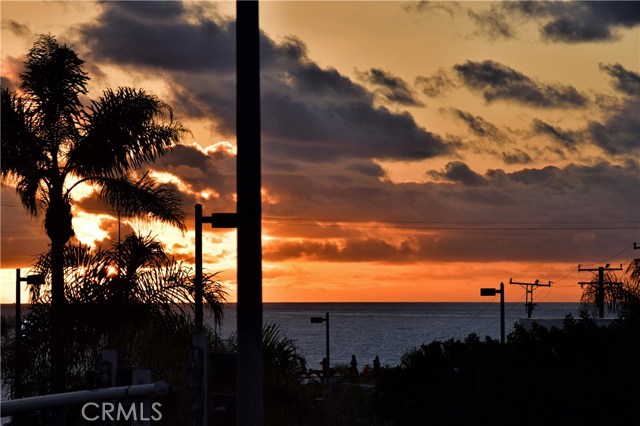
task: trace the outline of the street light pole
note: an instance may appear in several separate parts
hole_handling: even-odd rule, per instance
[[[203,272],[202,257],[202,223],[203,219],[202,212],[202,204],[196,204],[195,207],[195,279],[194,298],[195,322],[196,334],[199,335],[203,333],[203,287],[202,276]]]
[[[330,331],[329,318],[329,314],[327,311],[326,313],[325,321],[326,325],[326,348],[327,368],[326,366],[327,372],[327,378],[331,377],[330,370]],[[328,394],[332,393],[331,392],[331,388],[329,383],[328,388]]]
[[[16,290],[15,323],[15,373],[14,382],[14,399],[22,398],[22,374],[21,343],[21,336],[22,332],[21,327],[22,323],[21,316],[21,293],[20,284],[22,281],[20,268],[16,269]]]
[[[505,344],[505,313],[504,290],[504,285],[501,281],[499,289],[491,288],[481,288],[480,295],[483,296],[495,296],[496,294],[500,294],[500,322],[501,330],[500,334],[501,344]]]
[[[330,367],[330,336],[329,317],[329,313],[325,312],[325,317],[311,317],[311,323],[319,323],[326,322],[326,353],[325,362],[323,366],[325,382],[325,396],[328,398],[331,394],[331,385],[330,378],[331,374]]]
[[[504,285],[501,281],[500,286],[500,291],[499,289],[500,297],[500,301],[501,333],[501,344],[505,344],[505,310],[504,289]]]
[[[14,399],[22,398],[23,394],[22,383],[22,367],[21,344],[22,327],[21,310],[21,283],[26,282],[27,284],[38,285],[44,284],[46,278],[41,274],[33,274],[26,277],[21,277],[21,271],[18,267],[16,270],[16,284],[15,329],[15,366],[14,389]]]

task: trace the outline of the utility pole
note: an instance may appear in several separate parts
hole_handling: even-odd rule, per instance
[[[237,364],[237,426],[258,426],[263,424],[263,365],[262,342],[262,269],[261,185],[260,58],[259,2],[236,0],[237,119],[236,125],[237,145],[237,214],[238,224],[237,239],[238,243],[237,278],[237,333],[238,341]]]
[[[598,278],[597,282],[579,282],[580,286],[587,285],[596,285],[596,290],[595,297],[596,305],[598,309],[598,318],[604,318],[605,292],[604,286],[605,280],[605,272],[614,271],[620,271],[624,268],[621,267],[617,268],[611,268],[609,264],[607,264],[603,267],[593,268],[582,268],[581,265],[578,265],[578,271],[582,272],[583,271],[594,272],[598,272]],[[612,282],[610,284],[614,285],[618,285],[622,283],[616,282]],[[635,249],[635,242],[634,247]]]
[[[533,292],[535,288],[540,286],[549,287],[551,286],[552,282],[550,281],[546,284],[541,283],[537,278],[534,283],[515,282],[510,278],[509,284],[514,284],[519,285],[525,288],[526,293],[525,310],[527,314],[527,318],[531,318],[533,310],[535,306],[533,302]]]

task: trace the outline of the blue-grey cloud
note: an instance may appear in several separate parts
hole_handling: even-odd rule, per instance
[[[503,151],[500,155],[505,164],[509,165],[520,164],[530,164],[533,160],[531,156],[528,153],[516,148],[515,150],[507,152]]]
[[[19,37],[29,37],[32,35],[32,31],[30,30],[29,26],[25,24],[12,19],[2,19],[1,23],[2,29],[6,29],[15,35]]]
[[[630,96],[640,96],[640,74],[626,69],[620,64],[609,65],[605,64],[600,64],[600,69],[604,71],[612,77],[614,87],[619,91]]]
[[[534,21],[539,25],[540,38],[548,42],[559,43],[605,42],[618,39],[620,30],[634,28],[640,24],[640,7],[633,1],[516,1],[497,4],[491,4],[488,10],[477,12],[469,9],[468,13],[478,28],[475,34],[481,34],[492,39],[506,39],[518,37],[517,28],[513,21],[519,22]]]
[[[533,124],[533,130],[535,134],[548,136],[553,140],[561,144],[564,148],[575,149],[578,143],[578,136],[576,132],[564,130],[554,126],[540,119],[534,119]]]
[[[418,100],[406,81],[388,72],[378,68],[373,68],[366,72],[358,72],[359,78],[379,88],[377,92],[383,96],[389,103],[395,103],[406,106],[423,106],[423,103]]]
[[[622,28],[631,28],[640,24],[640,8],[634,1],[587,1],[555,2],[545,1],[543,2],[511,2],[504,7],[525,15],[544,18],[544,22],[540,29],[541,36],[548,41],[571,43],[603,41],[609,41],[616,38],[616,30]]]
[[[478,29],[476,33],[481,34],[487,37],[491,40],[508,39],[515,36],[515,31],[509,21],[507,14],[499,7],[493,4],[492,3],[490,9],[481,11],[468,10],[468,15],[472,20],[477,25]]]
[[[184,3],[177,1],[149,2],[142,1],[103,2],[103,11],[99,19],[82,27],[79,32],[92,53],[93,58],[122,65],[129,65],[158,68],[166,71],[213,72],[235,72],[235,23],[231,21],[216,21],[204,18],[186,20],[191,17]]]
[[[416,77],[415,84],[424,94],[430,97],[438,97],[456,86],[455,84],[446,71],[441,68],[430,76],[427,77],[421,76]]]
[[[443,139],[418,125],[409,114],[395,112],[374,105],[374,94],[332,68],[322,68],[309,57],[304,42],[292,36],[278,43],[262,33],[260,47],[264,149],[265,157],[271,155],[305,161],[334,161],[338,159],[358,159],[381,158],[393,160],[418,160],[444,154],[452,150]],[[214,20],[204,13],[194,18],[189,7],[177,2],[163,2],[159,10],[152,12],[156,3],[130,5],[126,2],[106,2],[100,20],[81,29],[84,40],[90,45],[92,58],[99,62],[110,62],[133,66],[162,74],[173,82],[171,103],[179,111],[190,116],[211,119],[221,133],[232,135],[235,131],[235,26],[232,21]]]
[[[471,169],[468,165],[460,161],[448,162],[443,171],[438,171],[432,170],[427,172],[428,175],[437,179],[442,179],[447,181],[460,183],[466,186],[474,186],[485,185],[487,182],[485,178]]]
[[[500,140],[505,137],[497,127],[480,116],[474,115],[468,112],[453,108],[453,112],[455,116],[464,122],[472,133],[480,137],[485,137],[492,138],[495,140]]]
[[[512,172],[496,169],[481,174],[462,163],[454,163],[435,174],[451,183],[397,183],[373,179],[360,181],[358,185],[301,174],[294,180],[290,176],[270,177],[268,189],[280,194],[287,201],[277,206],[277,215],[316,219],[304,227],[279,222],[279,238],[265,246],[265,255],[271,260],[300,259],[320,261],[375,261],[391,263],[403,263],[421,261],[497,261],[512,260],[543,261],[582,261],[618,251],[623,246],[629,245],[629,233],[637,226],[640,213],[640,170],[636,162],[630,160],[625,166],[618,166],[605,162],[587,166],[572,164],[565,167],[548,167],[523,169]],[[370,220],[387,220],[392,222],[380,224],[386,228],[397,226],[392,240],[373,233]],[[329,234],[333,240],[323,239],[324,228]]]
[[[608,153],[616,155],[638,155],[640,151],[640,116],[637,111],[640,111],[640,97],[635,97],[625,102],[617,109],[608,114],[602,122],[591,122],[588,126],[588,130],[594,143]]]
[[[489,60],[481,62],[467,61],[462,64],[455,65],[454,69],[464,84],[472,90],[480,92],[488,103],[499,101],[508,101],[539,108],[580,108],[587,105],[589,99],[571,85],[551,84],[537,81],[503,64]]]

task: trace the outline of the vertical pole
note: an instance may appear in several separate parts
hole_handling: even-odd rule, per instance
[[[16,284],[15,329],[15,367],[14,390],[14,399],[22,398],[23,394],[22,387],[22,368],[21,345],[21,336],[22,332],[21,327],[22,323],[21,318],[21,271],[18,267],[16,270]]]
[[[189,400],[188,421],[188,426],[207,426],[208,404],[207,405],[208,385],[208,361],[207,340],[203,334],[199,334],[192,337],[192,347],[189,353],[188,376],[188,396]]]
[[[194,284],[195,336],[193,336],[190,364],[190,384],[192,391],[193,405],[193,409],[190,420],[194,426],[206,426],[207,412],[207,406],[206,402],[207,394],[206,385],[207,381],[206,358],[206,344],[202,341],[206,341],[203,335],[203,286],[202,231],[203,217],[201,204],[195,204],[195,280]]]
[[[325,323],[326,321],[326,368],[325,375],[326,381],[325,379],[326,394],[328,398],[331,394],[331,382],[330,357],[330,333],[329,316],[329,312],[326,312]]]
[[[196,334],[199,335],[203,333],[203,294],[202,249],[202,204],[196,204],[195,207],[195,285],[194,291],[195,307],[195,320]]]
[[[262,283],[261,220],[260,85],[260,72],[259,49],[260,42],[259,19],[259,1],[237,1],[236,2],[237,124],[237,208],[238,226],[237,235],[238,245],[237,280],[238,284],[237,297],[237,326],[238,342],[237,365],[237,426],[259,426],[263,424],[263,368],[262,345]]]
[[[501,281],[500,286],[500,318],[501,324],[500,322],[501,328],[501,344],[505,344],[505,294],[504,285]]]
[[[604,268],[599,266],[598,271],[598,283],[596,291],[596,301],[598,310],[599,318],[604,318]]]

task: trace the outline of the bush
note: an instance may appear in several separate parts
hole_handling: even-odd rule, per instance
[[[378,384],[375,407],[379,414],[394,425],[410,426],[415,425],[559,425],[612,425],[633,424],[640,414],[636,401],[640,395],[640,370],[637,360],[640,355],[640,341],[637,327],[622,322],[610,327],[598,327],[590,320],[575,321],[569,317],[562,329],[534,327],[530,331],[518,326],[508,337],[507,343],[503,346],[496,341],[488,338],[482,341],[472,334],[463,341],[436,341],[409,352],[403,357],[401,365],[382,376]]]

